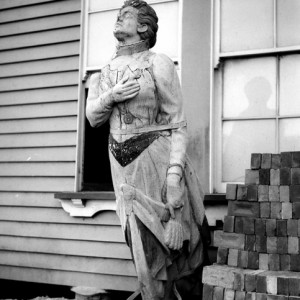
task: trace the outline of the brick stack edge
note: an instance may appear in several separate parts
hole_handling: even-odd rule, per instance
[[[214,244],[218,249],[216,264],[205,267],[203,271],[203,300],[300,300],[300,152],[283,152],[279,154],[251,154],[251,169],[245,170],[245,184],[227,184],[226,197],[228,201],[228,212],[224,219],[223,231],[216,231],[214,237]]]

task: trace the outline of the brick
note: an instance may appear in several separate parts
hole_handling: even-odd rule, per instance
[[[297,168],[300,167],[300,152],[292,152],[292,166],[293,168]]]
[[[238,250],[236,249],[229,249],[228,258],[228,266],[237,267],[238,263]]]
[[[239,249],[238,258],[238,267],[241,268],[247,268],[248,264],[248,251],[240,250]]]
[[[262,185],[270,185],[270,169],[260,169],[259,172],[259,184]]]
[[[256,238],[256,251],[262,253],[260,252],[266,253],[267,251],[267,237],[265,236],[257,235]]]
[[[217,251],[217,263],[222,265],[227,264],[228,258],[228,248],[219,247]]]
[[[214,287],[213,296],[213,300],[223,300],[224,292],[224,288],[222,287],[216,286]]]
[[[274,185],[270,185],[269,188],[269,201],[274,202],[279,202],[280,198],[279,197],[279,186]]]
[[[280,169],[270,169],[270,185],[278,185],[279,187],[280,183]]]
[[[203,287],[203,299],[212,300],[213,300],[213,295],[214,287],[210,285],[204,284]]]
[[[229,201],[228,204],[228,215],[233,216],[250,217],[254,218],[259,217],[260,212],[259,209],[259,203],[257,202],[237,201]]]
[[[250,269],[257,270],[259,267],[259,254],[257,252],[249,251],[248,256],[248,268]]]
[[[235,232],[238,233],[244,233],[244,217],[235,217],[235,226],[234,224]]]
[[[289,278],[288,281],[289,294],[292,296],[300,296],[300,279],[298,278]]]
[[[237,196],[237,184],[227,184],[226,187],[226,199],[231,200],[235,200]]]
[[[291,271],[299,272],[300,270],[300,255],[292,254],[291,255],[291,263],[290,261],[291,265]]]
[[[295,219],[299,219],[300,217],[300,202],[296,202],[292,204],[292,217]]]
[[[276,295],[277,293],[277,277],[271,274],[273,273],[271,272],[270,271],[269,275],[266,275],[267,289],[267,293],[269,294]]]
[[[300,168],[292,168],[291,171],[291,184],[294,185],[299,185],[300,183]]]
[[[291,185],[291,169],[289,168],[281,168],[280,171],[280,185]]]
[[[269,201],[269,185],[259,185],[258,188],[258,201],[261,202]]]
[[[266,235],[266,221],[265,219],[257,218],[255,220],[255,235]]]
[[[246,293],[245,298],[245,300],[256,300],[256,293],[249,292],[251,293]]]
[[[281,167],[291,168],[292,166],[292,153],[290,152],[282,152],[281,155]]]
[[[278,237],[277,244],[277,250],[278,248],[277,253],[280,254],[287,254],[288,252],[288,238],[286,237]]]
[[[256,290],[256,277],[258,277],[254,274],[245,274],[245,290],[248,292],[255,292]]]
[[[276,230],[277,234],[275,234],[279,237],[283,237],[287,236],[287,220],[277,220],[276,226]]]
[[[222,231],[218,230],[214,231],[214,246],[217,247],[232,248],[237,249],[244,250],[245,244],[245,235],[243,234],[230,233],[226,233]]]
[[[287,235],[291,237],[297,237],[298,235],[298,220],[292,219],[288,219],[287,222]]]
[[[226,232],[234,232],[234,228],[235,218],[234,216],[225,216],[224,219],[223,231]]]
[[[280,271],[280,255],[275,253],[271,253],[273,254],[269,254],[269,270],[272,271]]]
[[[280,189],[279,194],[280,192],[280,202],[290,202],[290,195],[289,186],[280,186],[279,189]]]
[[[247,200],[247,186],[243,185],[241,185],[239,184],[237,188],[237,200]]]
[[[278,238],[276,237],[269,237],[268,235],[267,240],[267,253],[277,253],[277,242]]]
[[[241,271],[237,271],[239,272],[234,272],[234,276],[233,289],[237,291],[237,290],[239,291],[243,291],[245,287],[244,273]]]
[[[248,251],[255,251],[256,238],[255,235],[245,235],[245,250]]]
[[[250,201],[257,201],[258,199],[258,186],[256,185],[249,185],[247,189],[247,200]]]
[[[259,269],[264,270],[269,270],[268,259],[268,254],[264,253],[259,253]]]
[[[245,294],[247,294],[243,291],[236,291],[235,294],[235,300],[245,300]]]
[[[277,280],[277,293],[281,295],[289,295],[289,279],[284,277],[278,277]]]
[[[236,270],[236,268],[230,267],[227,266],[214,264],[214,265],[205,266],[203,269],[202,282],[204,284],[210,285],[213,286],[220,286],[224,288],[233,288],[234,277],[234,273]]]
[[[271,157],[271,169],[279,169],[281,166],[281,155],[279,154],[272,154]]]
[[[291,185],[290,188],[290,201],[293,202],[300,202],[300,185]]]
[[[256,219],[253,218],[243,217],[243,223],[244,233],[247,234],[254,234],[255,232],[254,220]]]
[[[292,212],[293,210],[292,203],[288,203],[284,202],[282,204],[282,219],[287,219],[285,220],[292,219]]]
[[[235,291],[230,289],[225,289],[224,296],[224,300],[234,300],[235,296]]]
[[[260,208],[260,217],[263,218],[269,218],[271,213],[271,209],[270,204],[269,202],[261,202],[260,204],[259,202]]]
[[[245,171],[245,185],[258,185],[259,183],[259,170],[255,170],[247,169]]]
[[[266,222],[266,235],[269,236],[275,236],[276,234],[276,227],[277,223],[275,219],[267,219]]]
[[[290,299],[286,296],[282,295],[267,295],[267,300],[287,300]]]
[[[297,237],[288,237],[288,253],[291,254],[299,254],[299,238]]]
[[[269,153],[263,153],[262,155],[261,164],[261,168],[264,169],[270,169],[271,167],[271,154]]]
[[[262,275],[258,275],[256,281],[256,291],[259,293],[266,293],[267,286],[266,277],[267,276],[263,276],[263,273]]]
[[[282,206],[280,202],[271,202],[270,205],[271,212],[270,217],[276,219],[281,219],[282,217]]]
[[[285,271],[290,271],[290,255],[280,255],[280,270]]]
[[[261,293],[256,293],[256,299],[254,300],[267,300],[267,294]]]
[[[261,165],[261,154],[257,153],[252,153],[251,156],[251,169],[256,170],[256,169],[260,169]]]

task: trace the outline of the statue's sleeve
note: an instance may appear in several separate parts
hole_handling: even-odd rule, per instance
[[[153,61],[153,73],[156,87],[160,110],[159,112],[162,123],[172,123],[170,124],[179,123],[184,124],[186,119],[185,118],[183,106],[183,99],[179,80],[173,61],[165,55],[161,54],[157,54]],[[186,125],[181,125],[181,127],[172,130],[172,135],[170,159],[170,164],[180,164],[184,169],[187,144],[187,130]]]
[[[86,115],[92,127],[99,127],[108,120],[110,116],[113,109],[113,103],[114,103],[112,95],[112,89],[105,86],[105,82],[101,81],[101,74],[100,72],[94,73],[91,77],[90,81],[90,85],[87,99],[86,110]]]

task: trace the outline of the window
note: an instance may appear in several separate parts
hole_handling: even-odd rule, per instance
[[[107,1],[89,0],[84,2],[83,42],[82,57],[82,73],[81,75],[84,80],[84,85],[82,88],[82,99],[86,99],[88,90],[90,74],[102,68],[111,58],[115,50],[116,42],[112,32],[119,9],[123,4],[125,0],[113,0]],[[79,132],[80,137],[78,143],[83,145],[81,151],[78,151],[77,163],[79,171],[76,190],[79,191],[113,191],[108,154],[108,143],[109,127],[108,122],[99,128],[92,128],[84,116],[82,116]],[[159,30],[156,44],[152,51],[166,53],[178,66],[179,50],[179,29],[180,25],[179,10],[179,0],[149,0],[148,3],[153,6],[159,18]],[[80,109],[84,115],[85,107],[85,101],[82,101]]]
[[[300,2],[295,0],[218,0],[215,3],[215,24],[219,24],[215,29],[215,47],[216,63],[214,89],[215,128],[216,145],[215,149],[214,182],[214,188],[216,192],[224,192],[227,182],[244,182],[244,175],[245,169],[249,169],[251,153],[276,153],[284,151],[300,150],[300,134],[296,127],[300,125],[300,105],[298,100],[300,93],[299,83],[300,77],[300,37],[296,33],[300,28],[299,22],[300,14]]]

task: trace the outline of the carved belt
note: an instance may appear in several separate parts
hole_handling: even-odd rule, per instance
[[[148,132],[131,138],[123,142],[119,143],[113,138],[110,133],[109,140],[109,149],[115,158],[123,168],[130,163],[140,155],[150,144],[160,136],[160,132]]]

